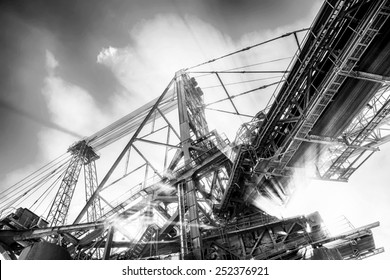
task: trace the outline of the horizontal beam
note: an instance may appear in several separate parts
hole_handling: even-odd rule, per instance
[[[177,146],[165,143],[158,142],[150,140],[148,140],[140,138],[137,138],[134,140],[147,143],[157,145],[164,146],[176,149],[181,149],[181,147],[179,146]]]
[[[314,137],[316,138],[312,137],[309,136],[309,138],[305,138],[295,137],[294,139],[296,140],[305,142],[322,144],[327,145],[341,145],[345,146],[349,148],[359,149],[366,150],[375,151],[379,151],[379,148],[375,147],[366,146],[350,145],[346,143],[342,140],[333,138],[325,139],[327,138]]]
[[[231,112],[223,110],[212,108],[205,107],[205,109],[219,112],[235,115],[242,116],[250,118],[254,118],[255,117],[250,115],[239,113]]]
[[[13,237],[14,240],[17,241],[39,238],[51,235],[56,235],[62,233],[69,233],[77,231],[84,231],[94,229],[103,228],[108,225],[104,222],[96,222],[92,223],[89,223],[73,225],[60,226],[45,228],[34,229],[24,230],[0,230],[0,241],[2,237]]]
[[[167,196],[155,195],[157,196],[153,196],[152,200],[155,201],[159,201],[169,203],[177,202],[178,201],[178,197],[176,196]]]
[[[339,235],[338,235],[313,242],[311,245],[314,246],[331,242],[338,240],[347,238],[351,238],[352,236],[359,235],[366,233],[371,229],[377,227],[379,227],[380,223],[381,222],[375,222],[370,224],[351,230],[346,232]]]
[[[247,73],[252,74],[271,73],[288,73],[290,72],[285,70],[281,70],[255,71],[247,71],[243,70],[245,71],[191,71],[186,73],[193,74],[218,74],[222,73],[223,74],[249,74]]]
[[[354,71],[346,72],[340,71],[340,74],[345,76],[363,80],[375,82],[380,83],[390,84],[390,77],[382,75],[371,73],[360,71]]]

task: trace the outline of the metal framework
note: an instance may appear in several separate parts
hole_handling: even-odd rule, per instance
[[[387,130],[390,113],[389,74],[385,64],[390,58],[386,51],[390,9],[390,1],[330,0],[325,2],[301,45],[295,31],[291,33],[298,42],[298,52],[280,81],[234,95],[227,88],[220,74],[231,73],[236,71],[209,71],[218,79],[226,98],[222,99],[231,105],[234,111],[218,111],[249,117],[241,113],[232,98],[273,85],[279,85],[265,110],[260,110],[251,121],[242,124],[233,143],[215,130],[209,130],[205,112],[204,94],[187,70],[179,70],[160,96],[121,119],[89,137],[76,143],[69,148],[70,158],[66,166],[56,167],[55,172],[44,171],[45,180],[53,179],[57,172],[65,170],[59,187],[45,221],[27,209],[8,215],[0,221],[0,252],[11,260],[24,256],[22,252],[36,244],[55,243],[73,259],[288,259],[360,259],[383,252],[383,248],[376,248],[371,231],[379,222],[356,229],[352,228],[332,236],[324,226],[318,213],[285,219],[276,218],[264,206],[270,204],[279,206],[286,202],[293,192],[290,176],[305,163],[315,167],[316,177],[325,180],[345,181],[384,143],[390,140]],[[109,147],[120,140],[127,141],[102,179],[98,181],[96,163],[98,151]],[[83,164],[86,202],[71,225],[66,221]],[[116,193],[116,199],[109,198],[110,193]],[[237,73],[252,73],[257,71],[237,71]]]
[[[84,165],[85,191],[86,189],[86,200],[88,201],[96,189],[98,184],[97,180],[97,176],[96,165],[95,160],[91,159],[88,159],[91,161]],[[102,214],[100,198],[98,197],[92,204],[90,208],[88,209],[87,214],[87,221],[90,222],[96,221],[100,218]]]
[[[66,220],[67,216],[74,192],[79,176],[83,162],[83,158],[84,152],[86,147],[85,142],[80,142],[73,146],[68,151],[73,155],[66,170],[59,189],[56,195],[48,215],[47,220],[51,226],[55,226],[62,225],[66,224]]]
[[[365,79],[356,76],[356,68],[359,63],[365,65],[364,72],[373,67],[369,62],[372,58],[381,53],[384,49],[376,49],[373,44],[389,17],[389,1],[377,1],[373,4],[362,1],[326,1],[306,37],[304,46],[298,51],[296,59],[277,94],[271,99],[270,104],[260,117],[252,121],[258,125],[246,130],[248,135],[258,131],[255,137],[249,137],[245,144],[239,148],[236,164],[221,206],[222,213],[235,206],[230,201],[231,196],[250,196],[254,187],[266,195],[260,195],[268,199],[285,201],[294,187],[288,178],[294,174],[294,169],[301,167],[309,161],[317,161],[322,153],[322,161],[329,161],[323,151],[325,145],[319,145],[323,137],[337,138],[344,134],[345,124],[352,121],[349,117],[357,115],[365,103],[372,99],[372,104],[376,103],[374,96],[382,83],[386,82],[385,78],[381,79],[374,75],[361,74]],[[337,179],[344,182],[357,167],[351,166],[345,169],[344,163],[354,151],[369,152],[361,143],[370,134],[369,130],[378,128],[379,122],[373,120],[372,125],[360,136],[361,140],[347,142],[346,150],[328,171],[324,171],[312,175],[324,179]],[[255,175],[242,172],[243,162],[255,162],[254,171]],[[248,182],[246,191],[237,190],[235,186],[242,184],[242,180]],[[387,113],[386,106],[383,106],[383,116],[378,119],[385,118]],[[343,173],[344,176],[333,177],[334,172]],[[350,104],[346,102],[344,96],[348,96]],[[354,79],[359,79],[360,84],[355,84]],[[329,117],[330,112],[339,112]],[[354,98],[359,94],[365,98]],[[274,199],[275,195],[281,199]],[[319,138],[313,140],[318,134]],[[248,163],[248,169],[252,165]]]
[[[65,172],[59,189],[55,197],[46,220],[49,222],[50,226],[54,226],[66,224],[66,219],[80,173],[82,167],[84,164],[84,172],[86,199],[88,200],[97,187],[97,176],[95,160],[99,158],[92,148],[83,140],[70,147],[68,152],[69,152],[73,155]],[[88,222],[96,221],[101,215],[101,210],[100,199],[98,198],[93,201],[92,205],[88,210]]]

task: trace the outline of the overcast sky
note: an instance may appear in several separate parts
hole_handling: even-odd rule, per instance
[[[1,187],[7,186],[38,167],[66,151],[67,147],[81,137],[88,136],[160,94],[174,74],[178,70],[277,35],[309,26],[323,1],[293,0],[246,0],[242,1],[226,0],[184,0],[80,1],[4,1],[0,2],[0,59],[2,66],[0,72],[0,149],[1,153],[0,172]],[[375,155],[353,176],[348,184],[315,182],[297,195],[287,213],[294,214],[319,210],[322,215],[344,214],[358,226],[378,220],[382,223],[381,230],[376,231],[378,245],[389,244],[390,236],[389,209],[390,193],[388,185],[390,178],[386,168],[390,163],[389,157],[390,148],[387,144]],[[274,50],[274,57],[282,57],[294,42],[290,41]],[[252,111],[264,109],[255,107]]]

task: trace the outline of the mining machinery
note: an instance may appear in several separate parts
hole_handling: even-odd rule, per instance
[[[24,197],[38,187],[43,189],[42,197],[55,190],[47,215],[43,217],[27,207],[11,209],[17,200],[6,200],[2,204],[0,227],[0,250],[5,259],[119,259],[232,259],[236,260],[259,259],[363,259],[385,251],[375,245],[372,229],[379,226],[379,221],[356,229],[345,218],[337,223],[344,228],[336,233],[330,231],[318,212],[286,218],[277,217],[271,210],[283,206],[294,193],[296,183],[292,178],[296,171],[310,164],[315,171],[313,176],[320,180],[345,181],[383,144],[390,139],[385,130],[390,114],[389,66],[390,60],[390,1],[326,0],[304,38],[266,107],[259,108],[250,121],[242,123],[233,142],[215,129],[209,129],[205,111],[204,93],[195,78],[191,76],[197,66],[178,71],[160,96],[96,133],[71,145],[64,157],[57,159],[14,187]],[[112,152],[116,157],[99,182],[96,167],[103,158],[99,153],[115,144],[121,147]],[[78,203],[74,220],[69,220],[78,185],[85,185],[85,201]],[[239,114],[232,97],[221,79],[222,71],[208,71],[217,77],[226,95],[226,99]],[[205,62],[203,66],[237,53],[248,51],[251,47]],[[295,36],[297,31],[279,37]],[[251,90],[256,91],[266,87],[262,86]]]

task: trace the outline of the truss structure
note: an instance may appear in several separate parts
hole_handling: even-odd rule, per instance
[[[329,0],[325,2],[301,45],[298,40],[297,31],[279,37],[293,35],[298,43],[298,50],[287,71],[270,71],[284,74],[280,81],[250,89],[234,95],[227,88],[221,74],[246,73],[257,71],[193,71],[196,66],[178,71],[159,97],[91,136],[81,140],[70,147],[67,156],[59,159],[29,179],[33,187],[45,184],[50,185],[40,197],[59,186],[44,220],[28,209],[22,208],[3,217],[0,224],[0,252],[8,259],[28,259],[29,252],[34,251],[36,256],[61,256],[73,259],[334,259],[361,259],[383,252],[383,248],[376,248],[371,229],[380,225],[375,223],[359,228],[349,227],[339,234],[330,234],[318,213],[284,219],[276,217],[265,206],[281,206],[293,195],[292,174],[305,164],[313,165],[317,179],[345,181],[384,143],[390,140],[387,129],[390,112],[390,87],[386,64],[390,59],[387,54],[390,7],[390,1]],[[209,129],[205,109],[253,118],[248,122],[244,122],[231,143],[224,134]],[[232,99],[236,97],[277,85],[268,106],[254,115],[242,114]],[[203,92],[192,73],[215,75],[223,91],[224,99],[205,104]],[[111,165],[101,172],[104,176],[98,181],[99,152],[110,148],[117,145],[109,154],[116,155]],[[84,200],[77,210],[72,209],[75,198],[75,191],[79,181],[84,181]],[[219,102],[227,102],[234,110],[213,109],[209,106]],[[205,65],[254,47],[247,48],[201,64]]]

